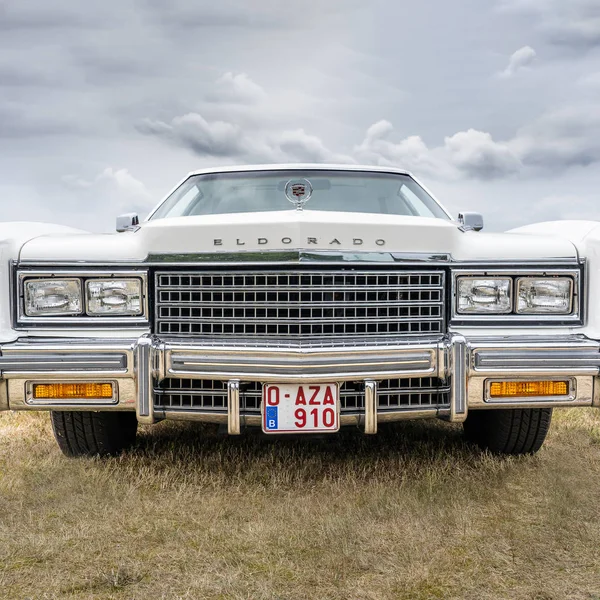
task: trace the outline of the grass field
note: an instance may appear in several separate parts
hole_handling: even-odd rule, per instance
[[[600,599],[600,410],[556,411],[548,441],[536,457],[496,458],[463,444],[460,427],[434,422],[405,423],[384,428],[378,437],[368,438],[353,430],[329,440],[269,439],[253,434],[235,438],[221,437],[214,429],[188,424],[165,424],[141,430],[138,448],[114,460],[70,460],[62,457],[52,437],[47,414],[0,414],[0,598],[113,598],[117,599],[198,598],[272,599],[493,598],[544,600],[568,598]]]

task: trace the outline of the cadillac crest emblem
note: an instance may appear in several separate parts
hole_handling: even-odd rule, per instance
[[[294,204],[295,204],[297,210],[302,210],[305,203],[311,198],[313,191],[312,183],[306,179],[289,180],[285,187],[285,194],[288,200]]]

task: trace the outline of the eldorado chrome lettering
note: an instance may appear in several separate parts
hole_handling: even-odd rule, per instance
[[[342,245],[342,242],[337,237],[330,240],[321,242],[322,245]],[[315,237],[306,237],[306,245],[318,245],[321,241]],[[290,245],[294,243],[293,239],[286,236],[277,241],[280,243],[286,245]],[[270,240],[260,236],[256,241],[258,245],[270,245]],[[352,238],[352,246],[362,246],[365,241],[361,238]],[[221,246],[225,244],[223,238],[213,238],[213,246]],[[379,246],[384,246],[387,242],[383,239],[376,239],[374,243]],[[247,243],[245,240],[237,238],[235,244],[237,246],[243,246]]]

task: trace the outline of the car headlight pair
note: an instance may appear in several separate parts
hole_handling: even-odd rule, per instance
[[[90,278],[84,280],[80,278],[40,279],[36,278],[24,280],[24,314],[31,317],[48,316],[76,316],[80,315],[95,316],[138,316],[143,314],[143,298],[142,281],[138,278],[111,279]]]
[[[499,315],[510,314],[533,315],[568,315],[572,313],[573,307],[573,278],[567,277],[457,277],[457,286],[456,313],[461,314],[495,314]]]

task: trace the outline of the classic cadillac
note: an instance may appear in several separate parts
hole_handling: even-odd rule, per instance
[[[392,168],[313,165],[280,165],[210,169],[192,173],[140,224],[135,214],[117,218],[117,233],[100,235],[35,223],[5,223],[0,230],[0,410],[48,410],[61,451],[70,456],[117,453],[134,443],[138,423],[151,424],[168,418],[222,423],[232,436],[253,425],[268,434],[337,432],[341,426],[355,426],[374,435],[382,422],[433,417],[464,424],[466,438],[493,452],[517,454],[537,452],[546,437],[553,407],[599,407],[600,327],[600,223],[570,221],[532,225],[504,234],[482,233],[481,215],[465,212],[456,221],[411,174]]]

